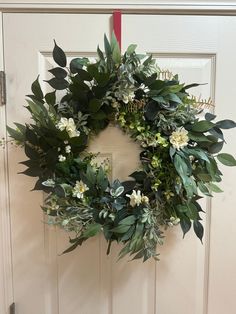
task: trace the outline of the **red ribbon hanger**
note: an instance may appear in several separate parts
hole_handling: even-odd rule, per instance
[[[119,44],[121,50],[121,11],[119,10],[117,10],[113,12],[113,27],[114,33],[116,37]]]

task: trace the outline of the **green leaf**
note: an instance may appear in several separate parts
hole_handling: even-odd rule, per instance
[[[114,48],[112,52],[112,56],[113,60],[115,63],[115,64],[119,64],[121,61],[121,54],[119,44],[117,43]]]
[[[57,90],[63,90],[67,88],[68,88],[69,84],[68,81],[67,81],[64,79],[53,78],[47,81],[44,82],[46,82],[52,87]]]
[[[134,172],[128,176],[133,178],[137,181],[135,182],[142,183],[147,176],[147,174],[143,171],[136,171]]]
[[[236,166],[236,162],[235,158],[231,155],[226,153],[222,153],[217,155],[217,159],[223,164],[227,166]]]
[[[98,45],[97,47],[97,51],[98,57],[101,58],[99,59],[104,61],[105,57],[104,59],[104,54],[103,53],[100,49]]]
[[[197,87],[201,85],[205,85],[203,84],[202,84],[195,83],[191,84],[184,86],[184,90],[191,89],[189,88]]]
[[[125,225],[129,225],[129,226],[133,225],[136,219],[134,215],[131,215],[123,219],[119,222],[119,226],[120,224]]]
[[[197,184],[197,185],[199,189],[203,194],[211,197],[212,196],[209,191],[209,190],[205,184],[204,182],[199,181]]]
[[[63,198],[67,195],[66,194],[65,190],[62,185],[56,185],[53,190],[54,192],[58,197]]]
[[[202,150],[198,148],[194,148],[192,149],[185,149],[189,155],[192,155],[198,158],[199,159],[206,160],[204,161],[209,162],[209,157],[208,159],[207,153],[206,153]]]
[[[45,96],[45,99],[48,105],[53,105],[51,106],[55,105],[56,101],[56,92],[54,91],[49,93],[48,92]]]
[[[87,228],[83,233],[83,237],[85,238],[89,238],[94,236],[98,234],[101,230],[101,225],[97,223],[93,223],[95,224],[90,224]]]
[[[7,131],[10,136],[11,137],[17,141],[22,142],[24,142],[25,138],[25,136],[19,131],[12,128],[8,126],[6,127],[7,129]]]
[[[152,60],[152,55],[150,55],[143,63],[144,66],[147,66]]]
[[[183,237],[184,237],[186,233],[190,230],[191,226],[191,222],[189,218],[187,217],[183,217],[182,219],[181,217],[180,224],[180,225],[182,229],[183,233]]]
[[[78,70],[83,68],[84,65],[87,65],[88,61],[89,61],[88,58],[75,58],[71,60],[70,65],[70,69],[71,73],[76,74]]]
[[[216,117],[217,116],[211,113],[207,112],[205,115],[205,119],[208,121],[211,121],[215,119]]]
[[[182,100],[175,94],[174,93],[170,93],[167,97],[166,95],[167,100],[168,98],[169,100],[179,104],[182,104]]]
[[[35,146],[39,145],[38,144],[38,138],[34,131],[31,128],[30,130],[27,126],[25,133],[25,137],[28,142]]]
[[[97,178],[97,183],[100,188],[104,191],[107,189],[108,185],[108,180],[105,173],[103,168],[101,166],[98,171]]]
[[[66,56],[63,50],[58,46],[57,45],[55,39],[54,42],[53,57],[54,61],[60,66],[63,67],[65,67],[67,62],[66,61]]]
[[[129,56],[130,55],[135,52],[135,51],[137,47],[137,45],[135,44],[130,44],[127,49],[126,52]]]
[[[43,93],[40,85],[38,79],[39,79],[39,75],[36,80],[32,83],[31,88],[31,89],[33,93],[36,97],[37,99],[42,100],[44,96],[43,97]]]
[[[157,102],[155,101],[150,101],[145,107],[145,117],[150,121],[154,121],[157,115],[157,114],[160,110],[160,108]]]
[[[208,147],[208,151],[212,154],[215,154],[221,151],[223,147],[224,143],[223,141],[219,141],[221,142],[214,143]]]
[[[193,225],[194,231],[196,235],[200,240],[202,242],[203,235],[204,233],[204,229],[202,225],[198,220],[194,220]]]
[[[215,126],[215,124],[209,121],[203,120],[201,121],[199,121],[193,124],[192,129],[192,131],[199,132],[205,132],[211,129]]]
[[[67,71],[62,68],[58,67],[54,68],[48,71],[49,72],[55,76],[56,78],[60,79],[64,79],[67,75]]]
[[[111,56],[112,52],[110,44],[107,38],[106,34],[104,34],[104,44],[105,52],[107,57]]]
[[[205,135],[197,133],[198,132],[189,132],[188,135],[190,139],[196,142],[209,142],[210,144],[211,140],[206,137]]]
[[[102,101],[95,98],[91,100],[90,101],[88,106],[89,112],[94,113],[95,113],[99,110],[102,105]]]
[[[130,226],[131,225],[119,224],[118,226],[112,229],[113,232],[118,233],[125,233],[129,230]]]
[[[77,69],[78,77],[83,81],[91,81],[93,78],[88,72],[82,69],[77,68],[79,69]]]
[[[182,158],[177,154],[174,157],[174,165],[176,170],[181,177],[184,178],[186,177],[188,172],[188,168],[186,164]]]
[[[216,126],[222,129],[228,129],[236,127],[236,123],[232,120],[220,120],[222,121],[218,121],[216,124]]]
[[[38,152],[33,148],[27,144],[25,144],[25,153],[28,158],[34,160],[38,160],[39,158],[40,157]]]
[[[207,185],[212,192],[219,193],[223,192],[217,185],[211,182],[210,181]]]

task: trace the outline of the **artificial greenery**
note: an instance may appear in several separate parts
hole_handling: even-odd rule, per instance
[[[113,240],[124,244],[119,257],[129,254],[135,259],[142,257],[144,261],[151,257],[157,258],[156,246],[163,243],[164,228],[180,224],[184,235],[189,231],[192,225],[197,237],[202,241],[203,231],[200,214],[202,210],[198,202],[203,195],[212,196],[212,192],[222,192],[216,184],[221,181],[222,174],[218,167],[218,161],[228,166],[236,166],[236,160],[231,155],[224,153],[219,154],[225,142],[222,130],[235,127],[236,123],[230,120],[215,121],[216,116],[207,112],[204,119],[199,115],[200,111],[187,90],[199,84],[184,85],[180,83],[177,75],[168,80],[161,79],[160,70],[152,57],[135,53],[136,45],[131,44],[122,56],[114,34],[110,42],[104,37],[104,53],[97,47],[97,58],[95,62],[85,57],[72,59],[69,64],[64,51],[55,42],[53,57],[57,66],[49,71],[53,77],[47,82],[54,90],[44,95],[40,86],[38,78],[32,84],[32,94],[27,96],[27,108],[31,115],[32,121],[24,125],[15,122],[16,129],[8,127],[9,134],[18,144],[23,146],[28,160],[21,163],[27,167],[23,174],[39,178],[33,190],[42,190],[48,193],[43,209],[47,215],[49,223],[57,225],[74,234],[70,239],[71,246],[64,252],[70,252],[89,238],[102,232],[108,243],[108,254]],[[117,179],[113,182],[108,181],[109,171],[106,163],[99,166],[96,160],[96,155],[89,153],[86,149],[90,139],[106,128],[112,122],[141,146],[140,168],[130,174],[130,181],[121,182]],[[57,99],[57,91],[65,92],[61,100]]]

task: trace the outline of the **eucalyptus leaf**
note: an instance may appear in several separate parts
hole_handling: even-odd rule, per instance
[[[217,159],[223,164],[227,166],[236,166],[236,162],[235,158],[231,155],[226,153],[222,153],[217,155]]]

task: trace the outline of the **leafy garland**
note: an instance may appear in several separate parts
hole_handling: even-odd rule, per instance
[[[198,202],[202,195],[212,196],[212,192],[222,192],[215,182],[220,182],[222,174],[218,168],[218,161],[228,166],[236,166],[236,161],[233,156],[225,153],[218,154],[225,142],[222,130],[236,127],[235,121],[227,120],[213,122],[216,116],[210,113],[205,113],[205,120],[199,117],[200,110],[195,105],[196,100],[189,95],[187,90],[200,84],[180,84],[177,75],[168,80],[161,80],[160,71],[153,57],[135,53],[136,45],[130,45],[122,57],[116,38],[113,34],[110,44],[105,35],[104,40],[105,54],[97,47],[97,58],[95,62],[85,58],[75,58],[68,65],[65,53],[55,42],[53,57],[58,66],[48,71],[54,76],[47,83],[55,90],[44,95],[37,78],[32,85],[32,95],[28,95],[27,106],[34,123],[23,125],[15,122],[16,129],[8,127],[8,132],[18,145],[23,146],[28,160],[21,163],[28,168],[22,173],[39,178],[33,190],[42,190],[48,193],[43,209],[47,215],[49,223],[60,226],[69,232],[74,232],[74,237],[70,239],[71,246],[64,252],[71,251],[88,239],[102,232],[108,243],[108,254],[112,242],[116,241],[124,244],[119,256],[130,254],[135,259],[142,257],[144,261],[151,257],[157,258],[156,246],[163,243],[164,228],[180,223],[184,236],[192,226],[197,236],[202,241],[203,233],[200,214],[202,210]],[[116,181],[108,182],[109,170],[106,164],[98,165],[95,154],[89,153],[86,149],[90,138],[106,128],[110,122],[121,128],[127,135],[140,144],[142,151],[140,155],[140,169],[129,175],[131,180],[124,182]],[[60,101],[56,100],[56,93],[59,89],[66,93]]]

